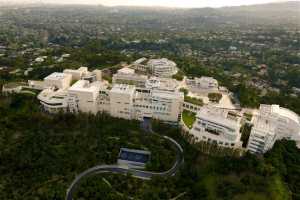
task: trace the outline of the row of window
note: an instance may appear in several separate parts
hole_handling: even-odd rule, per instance
[[[151,109],[160,111],[164,111],[168,109],[165,107],[150,106],[144,105],[134,105],[134,107]]]
[[[161,112],[155,112],[152,114],[158,115],[162,115],[169,116],[170,114],[171,113]]]
[[[214,135],[220,136],[219,135],[223,132],[221,130],[215,129],[209,127],[205,127],[205,131]],[[201,129],[196,127],[195,130],[199,132],[201,132]]]
[[[206,136],[202,136],[202,139],[210,143],[213,143],[226,146],[231,146],[232,148],[235,144],[234,143],[230,143],[221,141],[213,140],[215,139],[207,138]]]
[[[120,114],[124,114],[129,115],[131,113],[123,111],[119,111]]]
[[[122,104],[126,105],[130,105],[129,104],[128,102],[126,102]],[[121,104],[121,102],[116,102],[117,104]]]
[[[235,132],[235,130],[226,126],[220,124],[207,120],[201,120],[197,123],[199,124],[203,125],[201,126],[207,125],[220,129],[220,128],[225,129],[230,132]]]

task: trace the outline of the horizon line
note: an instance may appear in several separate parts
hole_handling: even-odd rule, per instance
[[[19,5],[23,6],[30,5],[43,5],[64,6],[98,6],[114,8],[115,7],[120,7],[147,8],[155,8],[176,9],[183,9],[204,8],[210,8],[214,9],[223,8],[237,7],[254,6],[259,5],[278,4],[287,3],[291,2],[300,3],[300,0],[291,0],[276,2],[267,2],[263,3],[245,4],[237,5],[217,6],[198,6],[200,7],[193,6],[189,7],[177,6],[173,6],[153,5],[121,5],[123,4],[115,5],[98,4],[90,3],[65,3],[43,2],[43,0],[38,0],[36,1],[18,2],[8,1],[0,2],[0,5],[15,6]]]

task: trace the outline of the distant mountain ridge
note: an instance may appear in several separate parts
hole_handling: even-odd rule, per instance
[[[255,9],[276,9],[279,7],[277,6],[282,6],[292,8],[298,7],[299,10],[300,8],[300,1],[292,1],[278,2],[274,2],[262,4],[245,5],[235,6],[226,6],[217,8],[209,7],[189,8],[172,7],[156,6],[107,6],[100,4],[75,4],[77,3],[71,4],[69,3],[65,4],[61,3],[57,4],[51,2],[47,2],[47,0],[22,0],[21,2],[18,0],[0,0],[0,5],[14,5],[12,6],[21,5],[25,6],[30,4],[37,5],[60,5],[70,6],[74,5],[91,6],[99,5],[100,6],[112,8],[145,8],[152,9],[150,8],[169,9],[186,9],[190,10],[197,9],[218,9],[216,10],[225,9],[229,9],[233,10],[240,9],[244,9],[248,10]]]
[[[47,12],[50,15],[54,16],[58,14],[61,16],[72,16],[76,13],[84,13],[86,20],[102,15],[102,19],[107,17],[112,18],[118,18],[117,22],[127,18],[129,21],[138,19],[140,22],[153,28],[152,25],[156,25],[158,27],[164,26],[164,24],[175,25],[179,24],[183,27],[189,28],[189,26],[207,26],[211,28],[218,27],[220,28],[225,27],[229,24],[235,24],[235,27],[239,27],[256,24],[256,25],[269,26],[284,26],[288,25],[296,28],[300,28],[300,1],[292,1],[277,3],[260,4],[256,5],[215,8],[179,8],[157,7],[147,7],[121,6],[109,7],[101,5],[76,5],[48,4],[38,3],[38,1],[26,1],[26,3],[14,5],[12,0],[9,4],[4,4],[7,6],[0,6],[0,10],[4,11],[8,8],[32,8],[32,10]],[[23,13],[27,15],[29,13]]]

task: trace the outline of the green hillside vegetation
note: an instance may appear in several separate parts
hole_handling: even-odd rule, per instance
[[[0,98],[0,199],[18,200],[49,199],[63,200],[68,186],[79,173],[88,168],[98,164],[112,164],[116,162],[116,158],[120,147],[146,149],[152,151],[151,170],[158,171],[167,169],[174,163],[175,155],[169,145],[140,131],[139,122],[117,119],[104,114],[99,114],[95,116],[84,114],[75,115],[67,114],[48,115],[40,112],[39,105],[34,96],[27,95],[18,95]],[[153,128],[156,132],[170,136],[180,143],[184,149],[185,163],[181,170],[174,176],[170,178],[156,178],[149,181],[144,181],[133,178],[129,175],[127,177],[120,175],[103,175],[92,176],[83,180],[75,195],[75,199],[90,199],[113,200],[134,199],[153,200],[178,198],[178,200],[213,199],[269,199],[299,199],[300,167],[300,153],[294,142],[286,141],[277,142],[273,150],[267,153],[265,157],[259,157],[248,154],[240,158],[207,156],[199,151],[196,144],[190,145],[180,133],[180,129],[154,121]]]

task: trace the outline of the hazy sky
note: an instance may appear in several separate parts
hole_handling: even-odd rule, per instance
[[[288,0],[0,0],[0,2],[12,2],[10,1],[17,2],[24,2],[29,1],[49,3],[80,4],[101,4],[110,6],[121,5],[127,5],[148,6],[157,6],[180,7],[216,7],[229,6],[246,5],[266,3],[273,2],[283,2]],[[296,1],[300,1],[300,0],[296,0]]]

